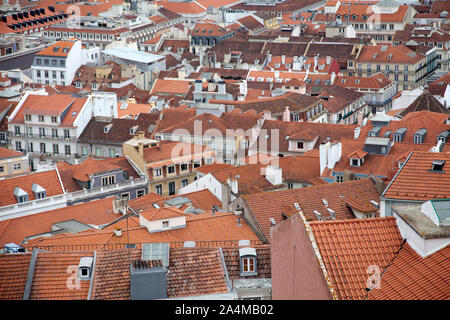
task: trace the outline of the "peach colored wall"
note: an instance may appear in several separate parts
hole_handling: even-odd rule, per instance
[[[296,214],[286,220],[274,226],[271,231],[271,257],[272,279],[272,299],[277,300],[328,300],[332,298],[320,267],[307,234],[300,215]]]

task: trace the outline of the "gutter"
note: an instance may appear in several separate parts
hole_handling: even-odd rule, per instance
[[[37,260],[37,256],[39,251],[41,251],[36,248],[34,248],[32,252],[26,281],[23,296],[23,300],[29,300],[30,295],[34,276],[36,260]]]
[[[97,251],[94,251],[93,264],[92,271],[91,271],[92,273],[90,281],[89,291],[88,293],[87,300],[91,300],[91,298],[93,287],[95,273],[96,261],[97,255]]]
[[[220,257],[222,265],[224,272],[225,281],[228,289],[228,292],[232,292],[231,287],[229,276],[226,265],[224,258],[223,252],[221,247],[219,247]]]

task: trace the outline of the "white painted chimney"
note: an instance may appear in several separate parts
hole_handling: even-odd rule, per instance
[[[284,64],[285,64],[285,60],[286,56],[284,55],[282,55],[281,58],[281,63]]]
[[[282,120],[286,122],[289,122],[290,120],[290,113],[289,106],[286,106],[284,111],[283,112]]]
[[[361,129],[359,128],[361,127],[358,127],[354,129],[354,139],[357,139],[359,137]]]
[[[335,72],[332,72],[330,80],[330,85],[333,85],[335,81],[336,77],[336,76]]]
[[[331,62],[331,56],[327,56],[326,59],[326,63],[328,66]]]
[[[280,185],[282,182],[282,169],[278,167],[278,168],[268,165],[266,168],[266,179],[273,185]]]

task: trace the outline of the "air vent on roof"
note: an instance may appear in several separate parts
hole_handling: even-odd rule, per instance
[[[314,215],[315,215],[317,220],[321,221],[323,220],[322,216],[318,211],[314,210],[313,211]]]
[[[296,203],[298,202],[294,203],[294,206],[296,210],[300,210],[300,207],[298,203]]]
[[[335,220],[335,214],[334,210],[333,210],[329,208],[327,208],[328,213],[330,214],[330,218],[333,220]]]
[[[272,226],[276,225],[276,223],[275,219],[271,217],[269,220]]]
[[[322,199],[322,201],[325,207],[326,206],[327,208],[328,204],[328,203],[326,199]]]
[[[376,201],[372,200],[369,202],[376,208],[380,207],[379,206],[379,205]]]

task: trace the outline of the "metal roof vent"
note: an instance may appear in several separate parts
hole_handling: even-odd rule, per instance
[[[318,220],[321,221],[323,220],[321,213],[317,212],[319,211],[313,210],[313,212]]]
[[[270,220],[272,226],[276,225],[276,223],[275,219],[271,217],[269,220]]]

